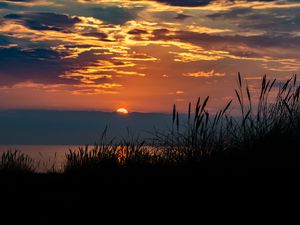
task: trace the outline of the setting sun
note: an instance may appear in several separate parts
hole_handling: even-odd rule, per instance
[[[128,114],[129,113],[127,109],[123,108],[120,108],[115,111],[121,114]]]

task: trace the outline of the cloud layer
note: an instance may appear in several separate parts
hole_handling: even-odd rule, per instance
[[[127,1],[109,0],[72,0],[68,1],[20,0],[8,0],[0,2],[0,91],[5,97],[2,107],[17,107],[23,104],[20,96],[28,97],[28,107],[40,107],[43,98],[49,99],[53,96],[61,96],[55,101],[49,100],[49,107],[88,108],[107,109],[122,106],[130,107],[138,111],[167,111],[172,102],[178,101],[182,106],[199,95],[216,95],[216,105],[220,104],[231,95],[232,82],[237,71],[244,72],[250,78],[266,73],[279,79],[300,71],[300,2],[296,0],[290,1],[262,1],[184,0]],[[86,101],[75,101],[79,96]],[[37,100],[30,102],[34,95]],[[180,98],[177,97],[180,89]]]

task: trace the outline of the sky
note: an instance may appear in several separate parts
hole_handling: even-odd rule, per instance
[[[234,95],[236,84],[236,76],[239,71],[249,82],[251,90],[255,95],[256,85],[263,74],[267,74],[269,78],[285,79],[300,71],[300,0],[177,0],[19,0],[0,1],[0,109],[41,109],[113,111],[121,107],[127,108],[130,112],[171,112],[174,102],[181,111],[187,108],[189,101],[196,101],[198,96],[212,96],[209,108],[213,110],[225,105]]]

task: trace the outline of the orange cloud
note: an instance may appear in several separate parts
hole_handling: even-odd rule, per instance
[[[221,77],[226,75],[224,73],[220,73],[216,72],[213,70],[212,70],[207,72],[199,71],[201,72],[187,73],[183,74],[184,76],[189,77]]]

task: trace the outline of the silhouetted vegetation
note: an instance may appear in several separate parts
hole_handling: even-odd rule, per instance
[[[136,168],[147,167],[155,165],[163,161],[163,154],[159,153],[157,150],[145,145],[145,141],[140,141],[137,139],[127,140],[123,139],[121,142],[115,143],[113,139],[109,142],[106,142],[106,135],[107,129],[105,129],[100,140],[100,143],[95,143],[94,146],[90,146],[80,147],[76,150],[70,150],[66,155],[66,162],[64,170],[65,173],[82,172],[88,172],[92,173],[97,172],[116,172],[122,170],[125,168]]]
[[[172,128],[167,132],[154,131],[152,140],[124,139],[118,142],[111,140],[108,144],[105,140],[107,129],[103,132],[100,142],[91,147],[80,147],[76,150],[70,150],[66,155],[66,163],[64,169],[65,174],[89,173],[100,174],[123,173],[124,171],[136,174],[145,171],[178,171],[183,170],[194,171],[207,171],[218,174],[230,173],[240,173],[244,174],[251,173],[255,170],[278,168],[300,168],[300,158],[299,147],[300,141],[300,114],[299,96],[300,88],[295,75],[283,83],[276,80],[268,80],[266,76],[262,78],[260,90],[251,91],[247,81],[238,74],[237,81],[238,87],[235,91],[240,116],[234,116],[230,115],[233,100],[224,104],[223,108],[212,115],[207,109],[209,102],[209,96],[203,99],[199,98],[194,107],[190,102],[185,116],[179,114],[175,104],[173,108]],[[33,161],[27,156],[16,151],[3,153],[0,167],[1,171],[14,170],[33,171]]]
[[[259,168],[276,168],[299,167],[300,155],[298,150],[300,134],[300,121],[299,96],[300,88],[297,82],[297,76],[295,75],[283,83],[276,82],[276,79],[272,80],[267,80],[266,75],[262,78],[260,91],[256,93],[251,93],[248,83],[242,79],[240,74],[238,74],[238,89],[234,90],[238,101],[241,117],[230,116],[227,112],[230,108],[232,101],[229,101],[224,107],[212,116],[206,109],[210,97],[206,97],[203,101],[199,98],[196,104],[194,112],[191,114],[191,102],[189,105],[186,122],[186,124],[181,124],[179,114],[176,110],[176,106],[174,104],[173,113],[173,129],[168,133],[156,133],[157,146],[163,146],[173,161],[188,165],[205,166],[209,168],[218,169],[231,168],[234,170]],[[258,100],[251,96],[258,93]]]
[[[9,150],[1,155],[0,170],[0,172],[7,173],[33,173],[35,169],[35,165],[34,161],[29,155],[22,153],[21,152],[17,150],[13,151]]]

